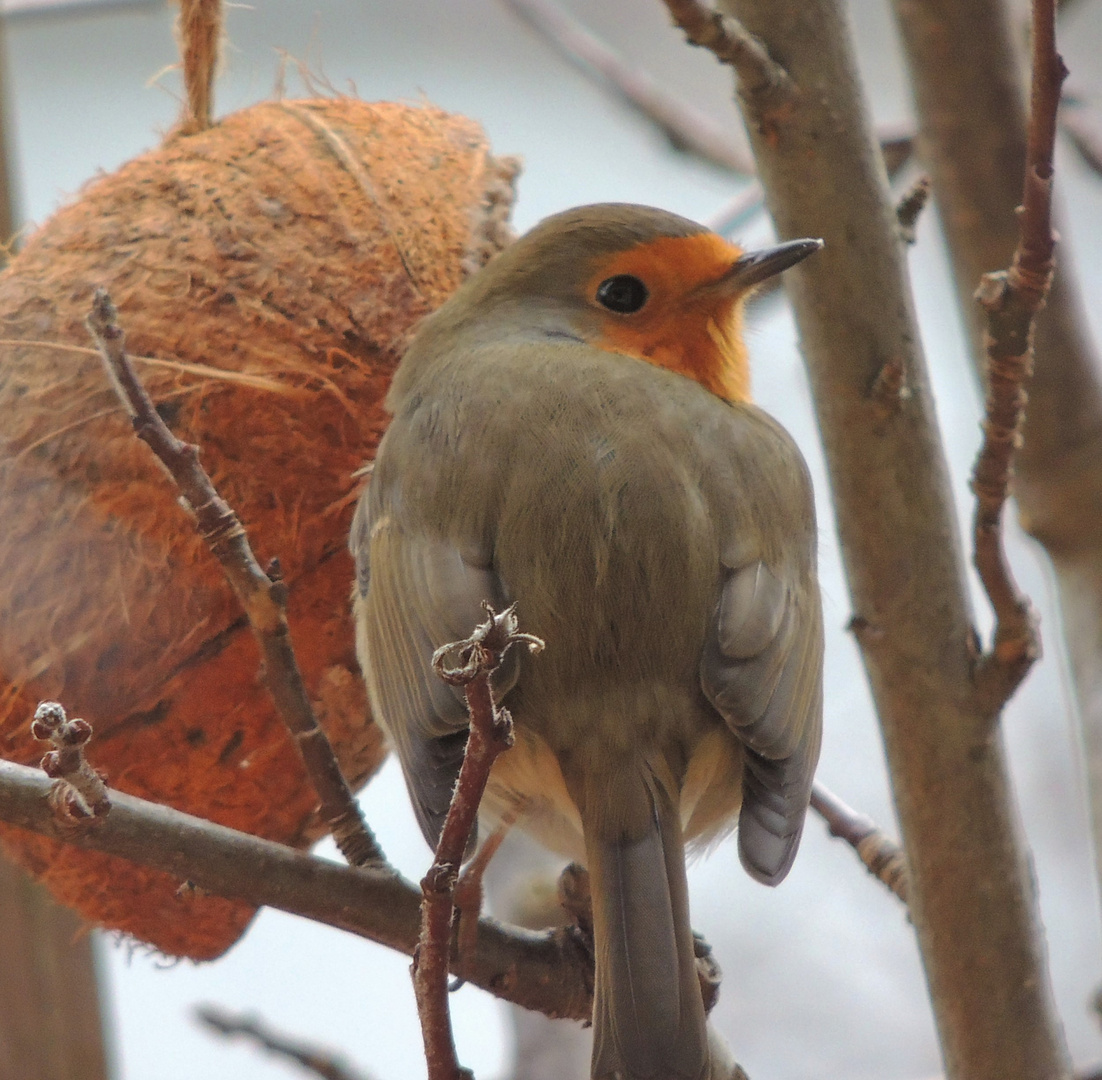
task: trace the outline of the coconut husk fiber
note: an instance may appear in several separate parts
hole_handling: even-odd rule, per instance
[[[237,603],[164,472],[131,430],[83,326],[96,285],[110,289],[140,375],[175,434],[200,446],[202,463],[244,523],[261,564],[277,555],[290,590],[289,622],[306,683],[351,784],[359,787],[382,761],[382,738],[370,720],[355,659],[348,600],[353,573],[345,538],[361,482],[354,475],[371,456],[387,422],[381,402],[412,327],[456,289],[469,263],[482,261],[499,243],[511,193],[511,166],[493,159],[477,124],[434,108],[330,99],[265,103],[231,116],[206,131],[170,136],[163,146],[98,179],[33,235],[0,280],[0,756],[36,764],[46,748],[29,736],[29,721],[39,700],[53,698],[94,726],[88,757],[114,787],[261,836],[301,846],[316,836],[315,799],[296,751],[258,679],[259,652]],[[183,888],[167,875],[12,829],[3,830],[7,850],[92,923],[125,931],[170,954],[212,959],[236,940],[253,913],[250,908]]]

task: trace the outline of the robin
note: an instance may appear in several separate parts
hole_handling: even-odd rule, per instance
[[[610,203],[578,208],[548,218],[492,261],[422,324],[398,368],[386,404],[394,418],[378,449],[372,480],[356,512],[350,544],[357,566],[357,645],[372,707],[398,755],[420,827],[431,846],[438,840],[464,753],[468,719],[461,693],[439,680],[430,663],[435,648],[466,637],[484,617],[483,604],[517,604],[523,628],[547,641],[538,658],[509,653],[492,684],[514,718],[516,742],[496,761],[480,814],[484,822],[519,812],[520,825],[552,849],[584,862],[591,875],[596,963],[593,1078],[697,1080],[709,1074],[705,1017],[694,959],[685,863],[687,846],[706,847],[737,825],[740,860],[754,879],[774,885],[788,873],[798,845],[820,746],[823,642],[813,498],[806,466],[789,434],[750,402],[747,357],[741,331],[743,300],[756,285],[814,253],[822,242],[802,239],[748,254],[694,222],[654,208]]]

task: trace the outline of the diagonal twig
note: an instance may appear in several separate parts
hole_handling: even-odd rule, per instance
[[[493,700],[490,678],[511,645],[524,643],[532,653],[543,650],[542,640],[519,632],[514,605],[497,614],[488,603],[484,605],[488,620],[477,627],[469,639],[444,645],[433,654],[433,666],[442,679],[452,685],[464,687],[470,719],[468,741],[456,786],[438,841],[433,864],[422,881],[421,931],[411,970],[424,1041],[429,1080],[459,1080],[472,1076],[458,1065],[453,1039],[448,1004],[449,949],[451,941],[456,883],[493,763],[513,742],[512,720],[507,710],[497,707]],[[461,662],[458,667],[450,667],[447,660],[457,654]]]
[[[254,1016],[230,1013],[214,1005],[200,1005],[195,1008],[195,1016],[211,1030],[226,1038],[243,1036],[277,1057],[292,1061],[323,1080],[367,1080],[364,1074],[354,1071],[332,1052],[289,1037],[277,1031]]]
[[[124,333],[118,322],[117,311],[106,290],[98,289],[86,323],[96,343],[113,386],[132,419],[136,435],[147,443],[175,482],[195,519],[198,531],[218,559],[247,616],[263,654],[263,679],[300,753],[319,798],[321,816],[345,858],[353,865],[383,864],[385,860],[340,769],[328,737],[317,722],[293,650],[286,616],[287,588],[275,563],[266,574],[254,557],[242,524],[230,506],[222,499],[199,462],[197,447],[177,439],[157,412],[126,354]]]
[[[810,805],[825,822],[831,835],[848,843],[855,851],[870,873],[884,884],[898,899],[907,905],[907,871],[903,849],[878,828],[874,821],[854,810],[823,785],[815,781],[813,786]]]
[[[995,716],[1022,680],[1041,650],[1036,613],[1014,580],[1003,547],[1002,520],[1027,398],[1025,389],[1032,374],[1034,319],[1045,303],[1055,264],[1051,198],[1054,148],[1061,87],[1068,72],[1055,46],[1055,0],[1033,0],[1031,105],[1018,245],[1008,270],[983,276],[976,296],[986,315],[987,398],[983,442],[975,465],[972,486],[977,501],[974,522],[974,562],[996,617],[993,648],[977,660],[976,684],[990,715]]]
[[[551,0],[503,0],[504,4],[552,45],[568,61],[587,75],[594,77],[659,128],[675,149],[692,154],[712,164],[742,175],[754,173],[754,162],[746,148],[729,134],[728,129],[691,104],[665,89],[649,72],[632,64]]]

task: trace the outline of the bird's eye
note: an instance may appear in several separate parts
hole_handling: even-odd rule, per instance
[[[628,314],[639,311],[645,304],[649,296],[648,290],[642,281],[632,275],[616,275],[605,280],[597,287],[596,300],[608,309],[617,313]]]

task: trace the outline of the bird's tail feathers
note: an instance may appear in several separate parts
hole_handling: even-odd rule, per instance
[[[708,1053],[704,1009],[696,970],[689,912],[683,837],[674,802],[661,784],[646,783],[651,810],[646,828],[637,836],[618,829],[613,839],[601,838],[609,828],[587,827],[587,853],[592,884],[596,961],[593,1072],[594,1080],[698,1080],[707,1074]]]

